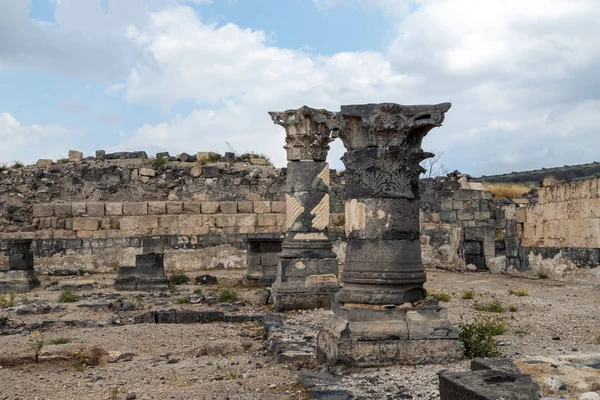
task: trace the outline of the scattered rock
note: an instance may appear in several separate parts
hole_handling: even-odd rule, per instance
[[[205,285],[215,285],[219,282],[218,281],[217,277],[210,275],[206,274],[204,275],[200,275],[195,278],[196,284]]]
[[[561,380],[554,377],[549,377],[545,379],[544,378],[543,384],[546,389],[553,392],[559,392],[566,391],[567,389],[567,385]]]
[[[128,400],[133,400],[137,399],[137,397],[136,393],[130,393],[126,395],[125,399]]]

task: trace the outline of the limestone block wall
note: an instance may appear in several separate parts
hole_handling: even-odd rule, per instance
[[[538,205],[516,208],[513,215],[507,216],[507,220],[514,219],[514,224],[520,247],[518,257],[522,264],[528,264],[528,255],[532,252],[545,258],[554,258],[560,251],[565,258],[572,261],[579,266],[589,266],[594,267],[599,264],[600,252],[600,191],[599,178],[579,182],[540,187]]]

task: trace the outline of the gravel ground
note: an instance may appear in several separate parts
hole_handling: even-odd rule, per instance
[[[69,338],[68,344],[44,346],[39,364],[34,362],[30,345],[35,337],[27,332],[0,336],[0,399],[125,399],[127,394],[135,393],[138,399],[306,399],[306,393],[297,382],[300,366],[293,364],[275,364],[264,349],[263,331],[260,323],[218,323],[186,325],[134,325],[128,323],[132,317],[148,310],[179,308],[198,310],[220,309],[220,304],[175,304],[174,298],[191,293],[196,287],[188,284],[177,288],[182,293],[167,297],[157,297],[147,294],[137,300],[135,294],[123,293],[124,300],[138,307],[135,311],[117,312],[111,309],[88,310],[77,306],[82,303],[113,302],[115,293],[109,286],[114,276],[87,277],[97,281],[94,289],[78,291],[82,298],[78,303],[60,304],[63,309],[39,315],[16,315],[17,309],[43,303],[55,308],[59,293],[40,288],[27,295],[26,304],[22,305],[24,298],[18,294],[16,307],[0,308],[0,317],[7,316],[11,323],[29,323],[47,320],[87,320],[104,326],[90,328],[57,326],[43,330],[46,342],[59,338]],[[443,290],[453,298],[443,304],[448,307],[451,322],[469,320],[480,313],[471,308],[474,303],[498,300],[506,306],[513,303],[519,311],[499,313],[508,324],[508,333],[497,339],[503,340],[502,353],[512,357],[535,356],[555,357],[567,354],[600,353],[600,344],[595,341],[600,334],[600,290],[591,284],[569,283],[476,273],[458,273],[428,270],[428,291]],[[338,387],[352,392],[358,399],[437,399],[437,372],[443,369],[467,370],[468,361],[455,364],[354,370],[337,369]],[[238,287],[243,271],[209,271],[221,279],[220,286],[202,287],[204,293],[215,292],[224,287],[234,287],[243,302],[234,313],[265,313],[265,309],[258,304],[261,290]],[[286,323],[307,337],[314,337],[328,310],[286,313]],[[110,354],[100,357],[100,364],[92,367],[78,367],[73,354],[98,346]],[[474,300],[461,299],[462,291],[475,290]],[[508,292],[528,288],[528,296],[518,297]],[[116,320],[125,325],[114,325]]]

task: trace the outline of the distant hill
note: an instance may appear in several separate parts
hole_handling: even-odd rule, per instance
[[[553,178],[570,182],[588,179],[600,174],[600,162],[593,162],[593,163],[553,168],[543,168],[538,170],[519,172],[513,172],[505,174],[488,176],[483,175],[472,180],[499,183],[524,183],[539,182],[546,178]]]

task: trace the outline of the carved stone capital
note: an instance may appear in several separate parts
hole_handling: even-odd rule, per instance
[[[288,161],[308,160],[321,161],[326,160],[330,142],[334,140],[331,134],[332,130],[337,129],[338,122],[335,113],[322,109],[315,109],[305,106],[298,109],[279,112],[269,112],[274,123],[283,126],[286,131],[286,144],[284,147],[287,152],[287,157]]]
[[[420,105],[408,106],[392,103],[353,105],[341,106],[340,118],[343,124],[339,134],[347,150],[367,147],[380,146],[398,146],[419,147],[424,136],[433,128],[441,125],[444,119],[444,114],[451,107],[451,103],[443,103],[435,105]]]
[[[405,198],[412,199],[418,197],[418,175],[425,170],[419,165],[422,160],[432,157],[433,153],[427,153],[415,148],[392,146],[390,147],[370,147],[348,151],[343,155],[342,160],[346,166],[348,185],[348,198]]]

